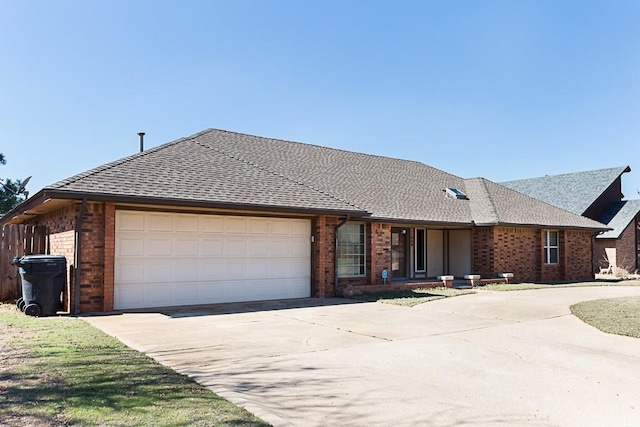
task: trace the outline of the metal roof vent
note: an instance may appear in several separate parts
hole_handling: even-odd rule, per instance
[[[468,200],[468,198],[466,194],[460,190],[456,188],[446,188],[445,192],[448,197],[456,199]]]

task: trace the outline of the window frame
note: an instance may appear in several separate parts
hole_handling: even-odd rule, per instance
[[[544,230],[543,242],[544,254],[544,265],[560,265],[560,257],[559,230]],[[551,244],[552,240],[551,237],[552,233],[555,234],[555,245]],[[552,254],[555,249],[555,262],[552,262]]]
[[[367,254],[366,231],[366,223],[348,223],[341,226],[338,230],[336,242],[337,264],[338,278],[343,278],[366,277]],[[348,230],[356,226],[360,228],[357,235],[359,236],[357,243],[349,242],[347,232],[352,237],[357,234]],[[350,268],[352,271],[344,273],[344,271]],[[355,270],[357,267],[357,273]]]

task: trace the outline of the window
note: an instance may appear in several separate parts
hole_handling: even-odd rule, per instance
[[[426,272],[426,229],[415,229],[415,272]]]
[[[346,224],[339,228],[337,245],[338,259],[338,276],[342,277],[365,276],[365,224]]]
[[[446,196],[456,199],[468,200],[468,198],[466,194],[460,190],[456,188],[455,188],[450,187],[445,189]]]
[[[544,236],[545,264],[559,264],[559,254],[558,235],[557,231],[544,230]]]

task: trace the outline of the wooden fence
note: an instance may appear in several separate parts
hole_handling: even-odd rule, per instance
[[[21,283],[18,268],[12,264],[13,257],[20,257],[25,255],[40,254],[49,254],[49,248],[48,236],[46,227],[40,226],[12,225],[5,225],[0,230],[0,301],[11,301],[17,299],[21,294]]]

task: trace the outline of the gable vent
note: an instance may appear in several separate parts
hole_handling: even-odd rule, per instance
[[[468,200],[468,198],[466,194],[460,190],[456,188],[446,188],[445,192],[448,197],[456,199]]]

